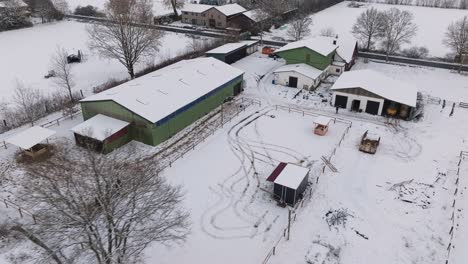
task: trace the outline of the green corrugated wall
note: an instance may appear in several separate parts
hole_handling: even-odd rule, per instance
[[[305,63],[309,65],[318,69],[323,70],[327,68],[331,64],[333,60],[333,56],[335,52],[333,52],[327,56],[324,56],[314,51],[307,48],[299,48],[276,53],[282,58],[285,59],[287,64],[292,64]],[[310,59],[308,62],[306,61],[307,55],[310,55]]]
[[[131,123],[129,132],[131,138],[149,145],[155,146],[166,140],[178,132],[221,105],[226,98],[233,95],[234,87],[242,82],[243,78],[241,75],[231,83],[214,94],[164,123],[158,126],[137,115],[120,105],[112,101],[105,101],[83,102],[81,104],[84,119],[86,120],[98,114],[101,114]]]

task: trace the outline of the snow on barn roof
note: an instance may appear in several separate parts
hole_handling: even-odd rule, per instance
[[[294,164],[288,163],[280,173],[274,182],[276,184],[277,184],[296,190],[304,179],[305,178],[306,178],[309,172],[309,169],[304,167],[299,166]]]
[[[81,100],[81,102],[104,101],[111,100],[153,123],[155,123],[225,84],[242,75],[244,72],[240,70],[213,58],[198,58],[190,60],[184,60],[130,81],[113,88]]]
[[[200,4],[184,4],[184,5],[181,11],[184,12],[202,13],[214,7],[215,6],[210,5]]]
[[[325,126],[329,125],[329,124],[332,119],[333,118],[322,116],[317,116],[315,120],[314,119],[314,123],[316,123],[316,124]]]
[[[241,6],[237,4],[226,4],[228,5],[216,6],[215,5],[215,9],[216,9],[222,13],[227,16],[230,16],[248,11],[246,9]]]
[[[255,22],[260,22],[268,18],[269,16],[268,14],[260,9],[253,9],[255,10],[250,10],[246,12],[243,13],[244,15],[250,19]]]
[[[237,42],[235,43],[228,43],[214,49],[207,51],[206,54],[227,54],[237,50],[243,47],[247,47],[247,43]]]
[[[55,131],[38,126],[34,126],[13,136],[6,140],[6,142],[14,145],[19,147],[23,149],[30,149],[34,146],[42,142],[52,136],[56,133]]]
[[[340,37],[338,37],[314,36],[316,37],[310,38],[316,40],[322,39],[323,41],[333,43],[333,41],[336,41],[338,47],[336,51],[337,51],[338,55],[347,63],[349,63],[353,58],[354,53],[357,42],[357,40],[351,37],[344,38]]]
[[[332,90],[336,90],[352,88],[361,88],[387,99],[393,101],[407,105],[412,107],[416,107],[417,95],[417,88],[401,81],[390,78],[382,74],[372,70],[357,70],[343,73],[331,88]]]
[[[338,48],[338,46],[333,44],[333,40],[331,40],[327,38],[309,38],[311,39],[307,39],[294,42],[290,43],[275,51],[275,53],[301,48],[307,48],[316,52],[324,56],[327,56]]]
[[[315,80],[316,79],[324,72],[309,65],[302,63],[300,64],[291,64],[285,65],[275,70],[274,73],[287,72],[296,72],[310,78]]]
[[[101,141],[102,141],[116,133],[129,125],[130,123],[100,114],[98,114],[91,118],[76,126],[71,129],[74,133]]]

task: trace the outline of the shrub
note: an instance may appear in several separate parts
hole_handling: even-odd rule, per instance
[[[87,5],[87,6],[77,6],[74,12],[75,15],[87,16],[96,17],[105,17],[105,14],[99,11],[98,10],[97,8],[91,5]]]
[[[427,58],[428,56],[429,51],[428,50],[426,47],[420,47],[414,46],[412,47],[411,47],[402,51],[402,54],[407,57],[411,58],[415,58],[419,59],[423,58]]]

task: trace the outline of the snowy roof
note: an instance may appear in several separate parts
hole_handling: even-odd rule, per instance
[[[241,42],[241,43],[245,43],[247,46],[251,46],[259,43],[259,41],[257,40],[244,40],[242,41]]]
[[[14,3],[20,7],[26,7],[28,6],[24,1],[20,0],[9,0],[5,1],[0,1],[0,7],[12,7]],[[9,3],[9,4],[6,3],[10,2]]]
[[[374,132],[368,131],[367,130],[366,139],[374,141],[378,141],[380,138],[380,136]]]
[[[253,9],[255,10],[250,10],[246,12],[243,13],[244,15],[250,19],[255,22],[260,22],[268,18],[269,16],[268,14],[260,9]]]
[[[216,6],[215,7],[216,9],[222,13],[227,16],[230,16],[247,11],[246,9],[241,6],[237,4],[226,4],[228,5]]]
[[[288,163],[278,176],[274,182],[276,184],[277,184],[296,190],[304,179],[305,178],[306,178],[309,172],[309,169],[293,164]]]
[[[116,133],[129,125],[130,123],[100,114],[98,114],[91,118],[76,126],[71,129],[74,133],[101,141],[102,141]]]
[[[394,79],[393,79],[375,71],[366,69],[368,70],[360,70],[345,72],[342,74],[331,88],[333,90],[337,90],[351,88],[361,88],[387,99],[393,101],[407,105],[412,107],[416,107],[417,95],[417,88],[404,82]]]
[[[311,39],[317,40],[322,39],[323,41],[333,43],[333,41],[336,41],[338,47],[337,50],[338,55],[347,63],[349,63],[353,58],[354,53],[357,42],[357,40],[351,37],[345,37],[347,38],[340,37],[334,38],[336,37],[316,36]]]
[[[214,49],[207,51],[206,54],[227,54],[239,49],[248,45],[249,44],[241,42],[238,42],[234,43],[228,43]]]
[[[14,145],[19,147],[23,149],[30,149],[34,146],[42,142],[52,136],[56,133],[55,131],[38,126],[34,126],[13,136],[6,140],[6,142]]]
[[[333,118],[322,116],[317,116],[315,120],[314,119],[314,123],[316,123],[316,124],[325,126],[329,125],[329,124],[332,119]]]
[[[215,6],[210,5],[200,4],[187,4],[189,3],[185,4],[184,5],[181,11],[184,12],[202,13],[214,7]]]
[[[275,70],[274,73],[285,72],[289,72],[293,71],[315,80],[316,79],[323,73],[323,71],[306,64],[302,63],[300,64],[291,64],[285,65]]]
[[[100,93],[81,100],[81,102],[102,101],[111,100],[153,123],[155,123],[196,100],[236,78],[242,75],[243,71],[240,70],[211,57],[181,61],[118,86]]]
[[[302,40],[290,43],[275,51],[275,53],[284,52],[282,51],[287,51],[299,48],[307,48],[316,52],[324,56],[327,56],[338,48],[338,46],[333,44],[333,40],[331,40],[327,38],[310,38],[308,39]]]

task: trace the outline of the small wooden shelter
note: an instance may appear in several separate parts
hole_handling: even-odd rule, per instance
[[[316,135],[325,136],[328,131],[330,121],[331,123],[332,118],[323,116],[318,116],[313,123],[317,125],[316,126],[314,130],[314,132]]]
[[[6,142],[16,146],[21,149],[23,154],[35,160],[44,156],[48,154],[51,148],[48,146],[48,139],[56,133],[55,131],[38,126],[34,126],[15,135],[6,140]],[[45,140],[47,143],[43,144]]]
[[[360,151],[371,154],[375,154],[378,147],[380,143],[380,136],[378,136],[378,135],[368,131],[366,131],[363,135],[361,139],[361,142],[359,148]]]
[[[289,163],[281,162],[275,169],[267,179],[267,181],[274,183],[274,197],[282,204],[287,204],[293,206],[301,199],[305,190],[307,186],[308,180],[309,169],[304,167]]]

